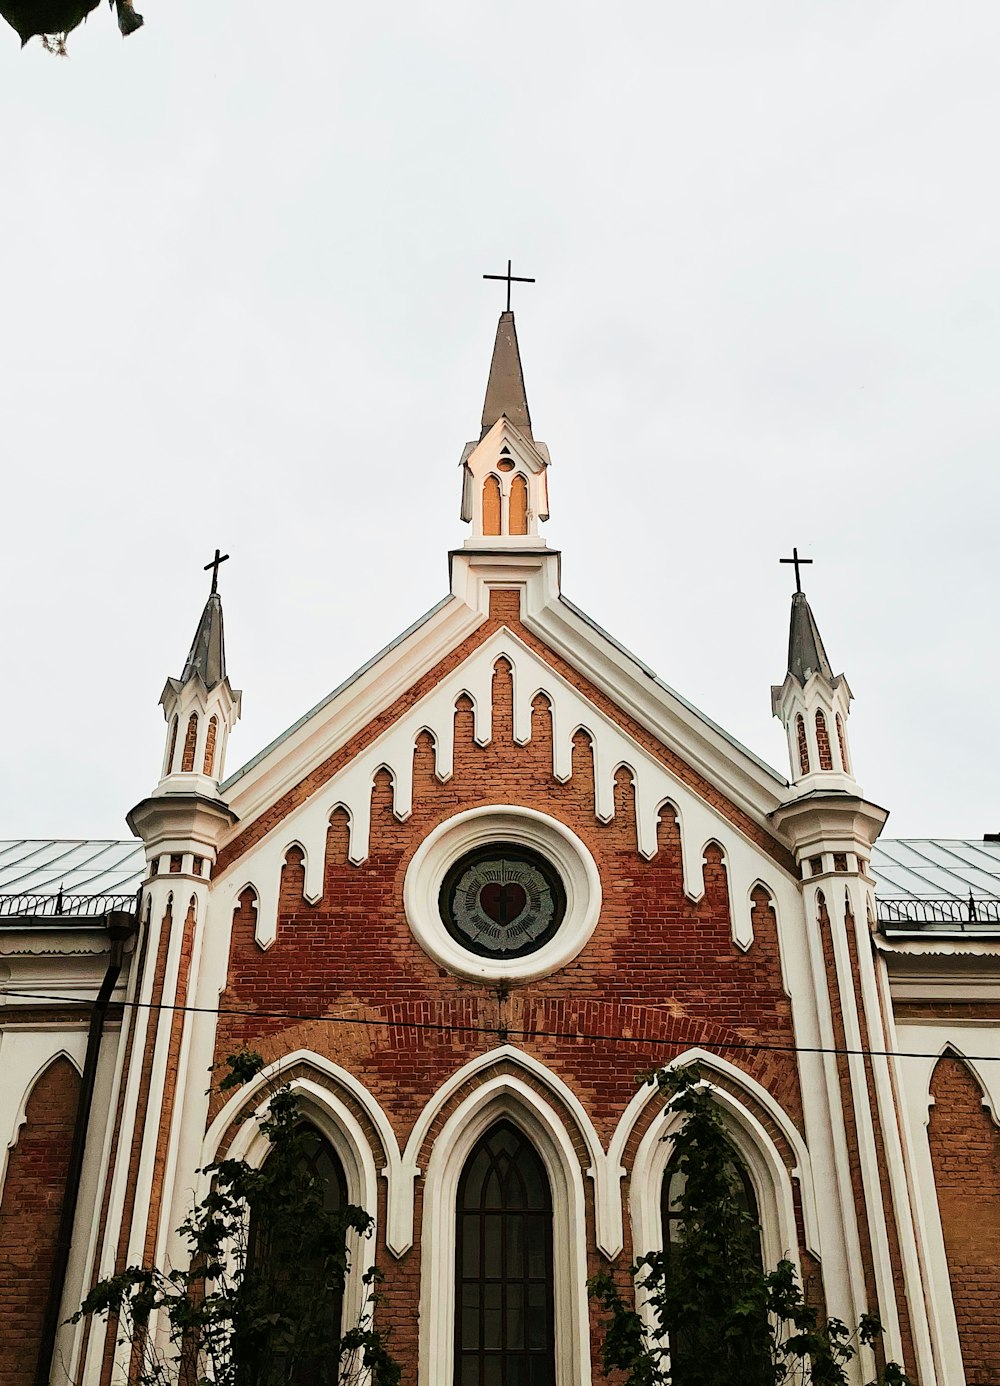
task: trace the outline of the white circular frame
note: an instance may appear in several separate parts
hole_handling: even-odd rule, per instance
[[[548,815],[532,809],[493,804],[466,811],[439,824],[417,849],[405,873],[403,892],[404,908],[410,928],[423,950],[440,965],[465,978],[494,982],[535,980],[557,971],[577,956],[592,936],[600,915],[602,895],[599,871],[590,852],[575,833]],[[440,915],[439,898],[444,877],[452,865],[468,851],[497,842],[509,842],[537,851],[557,869],[566,891],[565,915],[554,937],[532,954],[518,958],[483,957],[469,951],[450,935]]]

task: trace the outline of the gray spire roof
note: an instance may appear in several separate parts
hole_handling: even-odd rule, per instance
[[[499,320],[483,412],[481,439],[501,416],[505,416],[514,426],[530,440],[534,442],[532,433],[517,339],[513,311],[504,311]]]
[[[206,686],[210,690],[226,678],[226,672],[222,604],[218,592],[213,592],[206,602],[180,681],[182,685],[197,673]]]
[[[832,684],[835,680],[815,619],[804,593],[798,590],[792,597],[788,655],[788,673],[804,686],[813,673],[820,673]]]

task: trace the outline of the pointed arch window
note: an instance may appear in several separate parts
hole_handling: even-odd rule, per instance
[[[552,1220],[551,1188],[543,1162],[527,1137],[511,1121],[504,1120],[491,1127],[472,1150],[459,1181],[457,1200],[455,1366],[455,1386],[555,1386]]]
[[[526,535],[528,531],[528,494],[527,483],[523,475],[519,474],[512,479],[509,500],[509,533],[513,535]]]
[[[198,715],[193,711],[189,717],[186,730],[182,754],[181,770],[183,774],[194,770],[196,746],[198,731]]]
[[[687,1178],[680,1164],[673,1157],[667,1165],[661,1188],[661,1211],[663,1246],[666,1262],[666,1275],[671,1275],[671,1261],[676,1258],[679,1245],[683,1236],[684,1220],[680,1205]],[[748,1172],[734,1151],[728,1165],[737,1191],[737,1202],[755,1226],[746,1250],[746,1267],[761,1267],[763,1263],[758,1203]],[[685,1386],[689,1380],[699,1376],[701,1364],[717,1345],[693,1335],[686,1335],[670,1344],[672,1386]],[[752,1369],[766,1368],[766,1363],[762,1360],[746,1365],[751,1370],[747,1379],[758,1380]]]
[[[321,1282],[321,1266],[299,1257],[294,1260],[294,1287],[288,1285],[292,1272],[293,1248],[278,1244],[275,1235],[252,1211],[248,1241],[248,1268],[262,1277],[262,1294],[271,1296],[278,1307],[290,1287],[299,1303],[304,1298],[313,1304],[316,1315],[323,1315],[331,1331],[330,1340],[338,1344],[342,1329],[343,1293],[325,1289]],[[342,1163],[328,1142],[313,1126],[304,1122],[298,1130],[300,1137],[298,1158],[299,1172],[320,1185],[327,1212],[338,1212],[348,1205],[347,1181]],[[299,1365],[289,1379],[287,1364],[280,1353],[268,1355],[260,1365],[260,1386],[278,1386],[289,1381],[291,1386],[323,1386],[337,1380],[339,1349],[330,1361],[317,1360]]]
[[[497,476],[491,474],[486,477],[483,489],[482,514],[482,533],[487,536],[499,536],[501,532],[501,492],[500,481]]]

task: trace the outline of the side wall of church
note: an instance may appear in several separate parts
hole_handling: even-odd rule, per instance
[[[967,1386],[993,1386],[1000,1378],[1000,1319],[996,1313],[1000,1295],[1000,1263],[996,1255],[1000,1242],[1000,1129],[983,1103],[983,1092],[965,1064],[957,1056],[946,1054],[939,1061],[932,1076],[929,1138],[939,1208],[965,1370]]]
[[[0,1201],[0,1380],[7,1386],[32,1386],[43,1318],[47,1299],[80,1084],[79,1071],[64,1054],[59,1054],[37,1077],[24,1106],[24,1121],[15,1134],[16,1143],[8,1153]]]

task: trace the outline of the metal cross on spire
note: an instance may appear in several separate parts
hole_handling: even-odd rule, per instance
[[[212,578],[211,595],[216,594],[218,582],[218,569],[221,564],[229,559],[229,554],[221,555],[220,550],[216,548],[213,560],[208,564],[204,565],[204,571],[212,570]]]
[[[513,276],[511,272],[511,261],[509,258],[508,266],[506,274],[483,274],[484,279],[505,281],[507,285],[507,290],[506,311],[511,312],[511,286],[512,282],[526,283],[532,283],[536,282],[534,278],[529,278],[517,276]]]
[[[783,564],[793,564],[795,569],[796,587],[797,594],[802,592],[800,577],[800,567],[804,565],[811,565],[814,560],[799,557],[797,547],[793,547],[793,556],[790,558],[782,558],[778,561]]]

